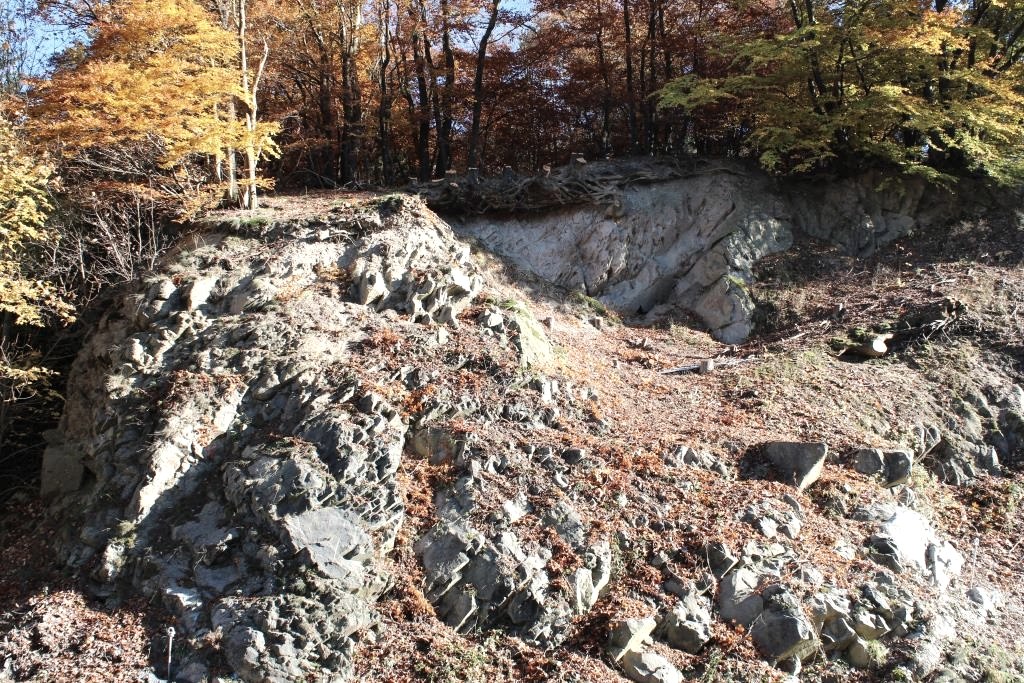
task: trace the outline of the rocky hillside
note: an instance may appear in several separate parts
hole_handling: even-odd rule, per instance
[[[211,218],[103,318],[75,363],[60,429],[50,436],[42,483],[57,564],[78,580],[68,594],[7,590],[15,607],[0,616],[0,680],[88,679],[74,661],[109,662],[97,680],[254,681],[489,681],[876,680],[1014,680],[1024,676],[1017,626],[1024,617],[1022,324],[1021,219],[1011,214],[924,231],[937,204],[918,191],[881,196],[868,184],[816,189],[825,197],[848,196],[842,224],[804,194],[784,194],[734,171],[632,190],[616,210],[580,208],[518,220],[473,219],[453,230],[413,196],[334,195],[272,200],[260,214]],[[5,535],[13,562],[6,581],[44,565],[24,534]],[[66,616],[130,609],[123,637],[99,616],[72,622],[89,634],[67,645]],[[874,247],[916,229],[918,233],[874,254]],[[81,589],[89,602],[66,599]]]

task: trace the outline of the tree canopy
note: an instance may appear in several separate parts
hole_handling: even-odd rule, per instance
[[[0,324],[5,329],[0,329],[0,382],[4,397],[44,377],[47,372],[33,362],[30,354],[24,354],[15,341],[15,336],[8,328],[19,326],[41,327],[54,319],[69,320],[71,308],[52,285],[35,277],[31,267],[33,245],[55,237],[45,224],[51,207],[46,187],[52,180],[53,169],[41,159],[33,157],[10,118],[10,113],[0,107]]]
[[[934,178],[948,172],[981,171],[1004,183],[1020,179],[1024,165],[1024,104],[1019,39],[1022,15],[1020,6],[980,2],[972,5],[924,4],[915,0],[856,0],[837,2],[789,0],[786,30],[749,37],[720,34],[720,55],[729,65],[721,75],[688,74],[671,82],[661,95],[662,106],[678,105],[691,112],[719,110],[710,134],[725,135],[739,127],[743,131],[741,148],[754,154],[770,169],[792,171],[818,170],[834,161],[848,164],[881,161]]]
[[[884,163],[934,178],[978,172],[1005,183],[1021,177],[1021,103],[1024,9],[1022,0],[828,0],[535,0],[528,5],[497,0],[114,0],[98,3],[47,0],[50,14],[82,28],[87,39],[58,58],[53,74],[35,85],[39,138],[70,153],[129,140],[159,142],[159,161],[167,167],[196,157],[210,159],[220,180],[238,164],[257,165],[282,186],[335,186],[434,178],[473,166],[494,173],[507,166],[534,173],[579,153],[589,156],[698,153],[755,157],[773,171],[796,172]]]

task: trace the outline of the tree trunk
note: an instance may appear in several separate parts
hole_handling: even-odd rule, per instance
[[[629,142],[631,151],[636,153],[638,146],[638,138],[636,108],[634,90],[634,74],[632,44],[632,32],[629,0],[623,0],[623,18],[624,26],[626,78]]]
[[[358,78],[357,58],[359,47],[359,33],[362,22],[361,1],[342,0],[339,6],[341,17],[339,32],[342,48],[342,106],[344,122],[341,140],[341,183],[350,183],[356,179],[359,143],[362,135],[362,113],[361,90]]]
[[[380,36],[379,77],[378,132],[378,143],[380,151],[380,182],[386,185],[391,183],[393,179],[393,173],[391,155],[391,98],[388,81],[388,72],[391,61],[391,0],[380,0]]]
[[[601,0],[597,0],[597,17],[598,21],[596,39],[596,48],[599,68],[603,83],[602,114],[602,127],[600,145],[601,156],[607,156],[611,151],[611,142],[610,137],[611,131],[610,120],[612,101],[611,83],[604,48],[603,21]]]
[[[486,53],[489,40],[496,24],[500,0],[492,0],[491,9],[489,14],[488,23],[478,45],[476,67],[473,90],[473,102],[471,128],[468,145],[468,159],[467,163],[469,168],[474,168],[478,166],[478,150],[484,90],[484,80]]]
[[[455,59],[451,44],[451,24],[449,0],[441,0],[442,26],[442,55],[444,63],[444,84],[438,109],[439,119],[437,125],[437,157],[435,171],[436,177],[443,177],[451,166],[451,138],[453,127],[453,90],[455,82]]]
[[[239,192],[236,151],[232,144],[227,144],[224,149],[222,158],[217,159],[217,167],[218,181],[227,182],[227,199],[233,203],[239,201]],[[217,0],[217,7],[221,28],[225,30],[231,30],[235,21],[235,8],[232,0]],[[231,97],[227,103],[227,121],[236,121],[238,115],[235,99]]]
[[[418,165],[418,178],[422,181],[428,181],[431,177],[431,167],[429,149],[430,123],[431,111],[426,69],[426,62],[423,47],[427,45],[425,34],[425,27],[414,7],[410,5],[410,12],[413,16],[414,20],[412,43],[419,102],[418,133],[416,144],[416,149]]]
[[[648,0],[648,14],[647,37],[649,52],[649,75],[646,85],[643,90],[644,99],[643,103],[645,136],[644,141],[644,152],[650,154],[654,149],[657,133],[656,107],[652,95],[657,89],[657,77],[658,73],[657,56],[658,41],[657,36],[657,7],[656,0]]]
[[[257,148],[257,138],[258,90],[269,56],[269,43],[264,39],[263,46],[263,54],[255,73],[250,75],[248,62],[247,39],[247,22],[246,11],[247,0],[236,0],[235,13],[240,50],[241,68],[241,84],[246,108],[245,115],[246,132],[244,150],[246,158],[248,180],[241,196],[243,207],[252,210],[258,209],[257,176],[257,166],[260,154]]]

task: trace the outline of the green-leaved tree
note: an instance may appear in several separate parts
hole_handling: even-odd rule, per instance
[[[881,162],[936,179],[963,172],[981,172],[1001,182],[1019,181],[1024,175],[1024,102],[1021,59],[1024,4],[1021,0],[974,0],[968,5],[951,5],[942,0],[932,4],[911,0],[787,0],[788,32],[751,37],[719,36],[722,55],[730,66],[725,74],[715,78],[683,77],[670,83],[661,94],[661,104],[699,112],[713,109],[720,135],[742,130],[747,153],[756,156],[765,167],[782,172],[799,172],[833,166]]]

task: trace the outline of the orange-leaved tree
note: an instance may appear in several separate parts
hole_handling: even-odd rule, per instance
[[[66,159],[75,159],[108,176],[107,180],[143,186],[147,195],[184,187],[192,192],[191,198],[172,191],[174,201],[183,204],[181,213],[190,214],[213,196],[209,182],[196,173],[196,160],[223,158],[228,149],[274,151],[270,138],[275,128],[252,122],[230,117],[228,103],[241,101],[244,115],[250,112],[253,93],[244,89],[239,73],[242,55],[237,33],[221,25],[213,15],[194,0],[116,0],[96,7],[87,32],[91,39],[76,56],[73,50],[49,80],[38,82],[33,91],[34,134]],[[119,163],[116,150],[148,148],[157,164],[153,174],[141,173],[137,163]],[[159,172],[173,179],[156,178]]]

